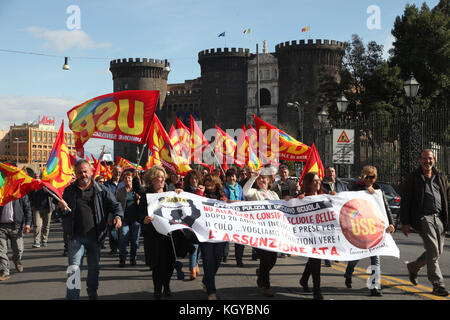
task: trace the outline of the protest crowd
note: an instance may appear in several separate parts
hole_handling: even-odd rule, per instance
[[[189,257],[188,272],[190,281],[200,278],[206,300],[217,300],[215,277],[222,263],[228,260],[229,246],[234,244],[236,265],[243,268],[243,255],[245,250],[251,251],[252,260],[260,260],[255,272],[257,278],[256,285],[264,297],[271,298],[276,294],[271,286],[270,273],[279,258],[285,257],[288,253],[245,245],[236,241],[207,241],[192,230],[193,221],[185,220],[185,228],[162,234],[154,222],[162,209],[148,202],[148,195],[174,191],[177,195],[190,194],[213,203],[220,202],[231,204],[264,201],[287,204],[291,200],[307,200],[324,194],[332,198],[343,192],[365,192],[369,198],[380,195],[380,187],[377,183],[378,172],[376,166],[365,166],[355,184],[347,185],[337,177],[333,165],[323,166],[314,145],[310,148],[288,136],[280,134],[280,142],[296,146],[301,151],[299,159],[288,154],[287,159],[306,162],[301,177],[291,178],[287,165],[256,157],[251,147],[251,136],[245,134],[236,142],[220,129],[215,141],[223,141],[223,146],[214,150],[215,157],[224,160],[229,156],[227,144],[234,141],[234,150],[240,150],[239,145],[246,146],[242,158],[235,156],[229,168],[226,160],[217,167],[202,163],[195,151],[199,145],[200,153],[209,145],[201,133],[195,137],[195,121],[191,121],[191,128],[183,128],[191,137],[182,138],[182,129],[177,136],[166,133],[155,114],[148,136],[150,154],[145,169],[118,156],[114,165],[102,162],[102,155],[93,163],[83,156],[78,159],[67,153],[62,125],[45,171],[36,174],[30,170],[22,170],[6,163],[0,163],[0,282],[11,279],[8,246],[12,252],[12,260],[18,273],[27,271],[21,260],[24,254],[23,235],[34,231],[33,251],[47,245],[52,216],[62,222],[64,233],[64,254],[68,260],[68,279],[79,272],[85,255],[87,262],[87,280],[86,287],[89,299],[97,300],[100,281],[100,256],[108,241],[111,255],[117,255],[117,268],[122,268],[128,263],[132,266],[145,263],[152,275],[154,298],[159,300],[173,295],[171,288],[174,271],[179,278],[184,272],[178,258]],[[402,186],[400,218],[402,231],[406,236],[413,230],[420,234],[426,251],[405,268],[411,283],[416,286],[419,269],[426,266],[428,279],[433,286],[433,295],[448,296],[438,259],[444,248],[445,233],[448,228],[448,214],[449,188],[447,178],[434,168],[436,159],[431,149],[424,149],[418,160],[420,164]],[[321,287],[321,273],[322,261],[328,267],[333,261],[310,257],[295,281],[316,300],[324,299]],[[381,197],[385,214],[382,235],[395,233],[394,219],[382,190]],[[343,282],[347,288],[352,288],[352,274],[358,260],[349,261]],[[369,256],[375,272],[381,273],[382,267],[380,255],[374,254]],[[371,296],[382,296],[382,291],[378,276],[369,290]],[[80,289],[67,286],[66,299],[80,299]],[[144,261],[138,261],[137,254],[141,238],[144,248]],[[187,153],[192,155],[184,156],[183,145],[187,141]],[[255,118],[255,122],[260,129],[262,120]],[[190,163],[198,163],[198,169],[192,169]],[[74,120],[77,116],[69,115],[69,119]],[[308,285],[312,277],[312,290]]]

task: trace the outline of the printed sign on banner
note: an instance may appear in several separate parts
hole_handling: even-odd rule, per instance
[[[356,260],[376,255],[385,255],[399,257],[399,250],[391,236],[384,231],[389,225],[384,206],[381,191],[377,190],[373,196],[365,191],[340,193],[334,196],[326,195],[311,196],[303,199],[293,199],[287,202],[282,200],[248,201],[228,203],[183,192],[179,194],[172,192],[153,194],[147,194],[148,208],[149,215],[154,217],[153,224],[158,232],[164,234],[183,228],[190,228],[196,235],[200,242],[216,242],[227,241],[278,252],[295,255],[342,261]]]

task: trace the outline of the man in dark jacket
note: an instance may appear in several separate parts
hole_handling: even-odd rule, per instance
[[[66,220],[64,224],[68,237],[68,254],[69,262],[67,288],[67,299],[79,299],[80,292],[79,279],[80,274],[79,270],[85,250],[86,250],[88,267],[87,288],[88,295],[90,299],[97,299],[99,268],[101,245],[106,235],[107,225],[107,216],[110,212],[113,217],[113,223],[117,229],[121,227],[121,222],[123,218],[123,212],[120,203],[116,201],[115,196],[104,186],[95,182],[92,178],[93,173],[90,164],[85,160],[79,160],[75,166],[75,174],[77,179],[64,190],[63,198],[58,204],[59,208],[63,211],[63,219]]]
[[[326,193],[334,192],[339,193],[339,192],[348,191],[348,190],[347,186],[336,177],[336,172],[334,167],[330,165],[325,168],[325,176],[322,182],[322,185]]]
[[[427,265],[427,275],[429,280],[433,285],[433,294],[440,296],[448,296],[449,293],[445,287],[444,280],[439,265],[439,258],[444,249],[445,232],[448,227],[448,205],[450,192],[447,177],[435,169],[434,166],[436,159],[432,150],[426,149],[422,151],[419,159],[420,167],[411,173],[404,182],[401,194],[401,202],[400,217],[402,225],[402,230],[406,237],[410,232],[412,227],[418,232],[424,242],[425,252],[416,260],[407,264],[410,281],[417,286],[417,275],[419,271],[423,266]]]
[[[18,272],[23,272],[23,267],[21,261],[24,248],[23,241],[23,231],[26,235],[30,232],[30,228],[32,217],[32,213],[29,200],[27,194],[23,197],[12,201],[0,207],[0,281],[7,280],[10,278],[8,251],[8,239],[10,240],[13,253],[12,259]]]

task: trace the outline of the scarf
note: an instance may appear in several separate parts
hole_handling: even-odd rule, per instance
[[[230,195],[229,200],[240,200],[239,197],[239,187],[238,183],[235,183],[234,187],[230,184],[227,181],[225,184],[229,191],[230,191]]]

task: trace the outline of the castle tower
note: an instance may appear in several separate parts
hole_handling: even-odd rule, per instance
[[[298,137],[298,131],[301,126],[297,109],[286,105],[289,102],[299,101],[304,107],[303,134],[303,142],[310,146],[315,139],[315,132],[313,124],[318,125],[317,114],[323,107],[322,103],[317,99],[315,93],[319,85],[319,76],[320,72],[324,71],[338,78],[338,70],[345,50],[344,43],[333,40],[326,40],[316,39],[316,42],[310,39],[306,42],[304,40],[280,43],[275,48],[275,55],[278,59],[279,75],[279,91],[278,122],[281,129],[285,130],[294,137]],[[305,101],[309,103],[304,105]]]
[[[114,92],[129,90],[160,90],[160,96],[156,111],[161,112],[166,97],[168,73],[170,72],[170,64],[165,60],[157,60],[144,58],[141,60],[140,58],[123,59],[112,60],[109,67],[113,77],[113,82]],[[118,142],[114,141],[114,155],[123,157],[133,162],[137,161],[137,145],[128,143]],[[142,157],[142,162],[147,161],[146,157]],[[142,146],[138,148],[141,150]]]
[[[245,123],[246,115],[245,107],[247,104],[247,68],[250,55],[249,49],[235,48],[223,48],[200,51],[198,57],[198,61],[201,67],[201,76],[202,82],[200,112],[200,117],[202,120],[202,130],[213,128],[216,124],[224,130],[229,129],[238,129]]]

